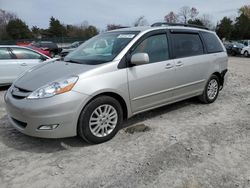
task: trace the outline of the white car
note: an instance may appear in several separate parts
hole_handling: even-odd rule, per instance
[[[9,45],[10,46],[4,45],[0,45],[0,86],[7,85],[9,85],[24,72],[33,67],[41,63],[50,59],[51,58],[47,56],[31,49],[25,47]]]
[[[241,54],[245,56],[245,57],[249,57],[250,53],[250,46],[248,46],[244,47],[241,51]]]

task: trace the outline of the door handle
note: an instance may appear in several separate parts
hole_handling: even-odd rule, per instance
[[[176,64],[176,66],[182,66],[183,64],[183,62],[182,61],[178,61]]]
[[[174,67],[173,64],[169,63],[167,63],[165,67],[165,69],[170,69]]]
[[[22,63],[21,66],[27,66],[27,64],[26,63]]]

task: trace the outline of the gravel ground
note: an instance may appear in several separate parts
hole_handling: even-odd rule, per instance
[[[133,132],[122,130],[111,141],[98,145],[88,145],[78,137],[53,140],[28,137],[16,131],[8,122],[4,108],[3,99],[4,91],[0,91],[0,187],[55,187],[140,187],[199,188],[225,188],[250,188],[250,182],[250,65],[250,58],[229,58],[229,78],[227,86],[221,92],[216,102],[209,105],[202,105],[194,99],[184,101],[138,115],[126,122],[126,126],[143,124],[149,127],[145,132]]]

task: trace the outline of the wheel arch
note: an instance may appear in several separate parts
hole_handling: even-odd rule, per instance
[[[224,84],[224,76],[223,78],[222,73],[217,72],[213,72],[215,73],[211,74],[217,76],[219,80],[220,86],[223,86]]]
[[[117,100],[120,104],[122,108],[123,112],[123,118],[124,120],[128,118],[129,115],[128,112],[129,114],[128,110],[128,106],[124,98],[120,95],[114,92],[103,92],[96,94],[92,96],[84,106],[83,108],[84,110],[85,106],[95,99],[101,96],[108,96],[113,98]]]

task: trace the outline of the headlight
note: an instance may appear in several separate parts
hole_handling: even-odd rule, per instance
[[[50,84],[44,86],[36,90],[30,94],[27,98],[30,99],[35,99],[46,98],[51,97],[55,95],[64,93],[70,91],[74,86],[78,79],[78,77],[77,76],[73,76],[71,77],[54,82]]]

